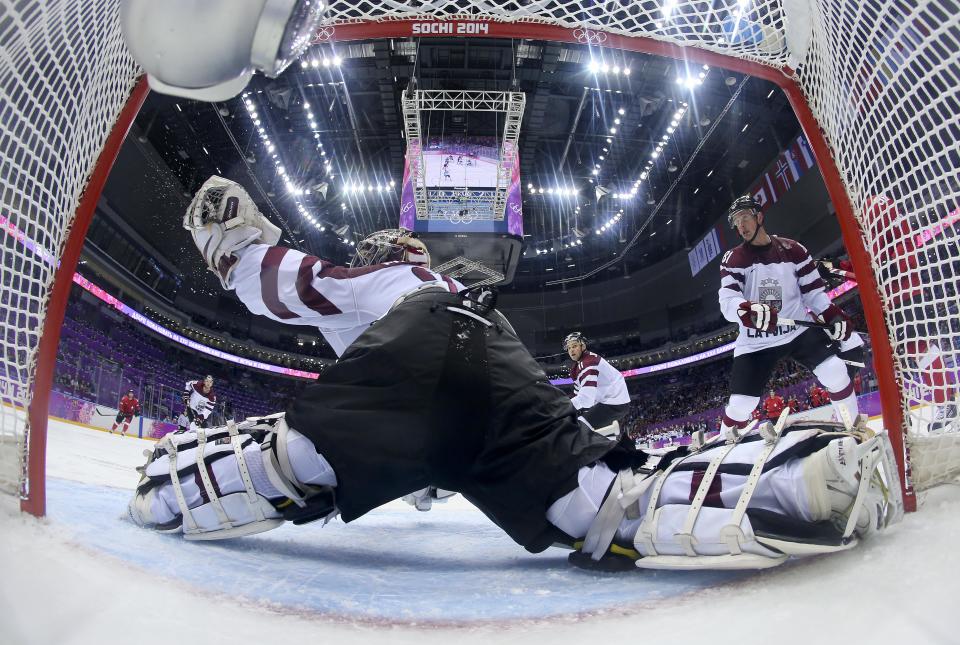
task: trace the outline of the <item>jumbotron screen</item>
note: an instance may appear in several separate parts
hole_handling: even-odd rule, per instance
[[[408,149],[404,172],[400,226],[420,232],[480,232],[522,234],[522,198],[520,184],[518,153],[515,148],[503,150],[505,156],[512,157],[513,170],[506,201],[505,218],[494,217],[492,206],[493,194],[495,189],[501,142],[497,137],[430,137],[425,140],[422,152],[425,180],[428,196],[428,217],[417,219],[416,214],[412,176],[419,156],[416,149]]]
[[[423,152],[423,156],[426,172],[426,187],[431,188],[481,188],[494,189],[496,185],[496,174],[499,157],[499,141],[493,137],[451,138],[428,138]]]

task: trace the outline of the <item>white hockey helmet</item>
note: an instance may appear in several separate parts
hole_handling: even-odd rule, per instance
[[[375,232],[369,235],[356,245],[356,253],[350,263],[351,267],[369,266],[386,262],[397,261],[419,264],[429,268],[430,264],[430,256],[426,246],[422,241],[416,238],[414,233],[408,230],[401,229],[387,229]]]

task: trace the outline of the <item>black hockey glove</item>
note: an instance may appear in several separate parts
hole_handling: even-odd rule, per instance
[[[841,309],[837,306],[832,304],[821,314],[825,322],[832,325],[832,329],[824,330],[828,337],[835,341],[844,341],[849,339],[853,332],[853,327],[851,318]]]

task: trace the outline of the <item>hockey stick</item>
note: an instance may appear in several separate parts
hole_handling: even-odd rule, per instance
[[[847,271],[837,268],[835,268],[831,262],[821,260],[817,263],[831,274],[848,280],[857,281],[856,275],[852,272]]]
[[[779,317],[777,319],[777,324],[780,325],[780,324],[798,327],[805,327],[822,329],[828,331],[833,329],[833,325],[828,323],[818,322],[813,321],[795,320],[787,318]],[[856,333],[863,337],[869,337],[865,331],[853,330],[853,333]]]
[[[103,416],[112,417],[116,416],[116,413],[105,413],[101,411],[99,407],[95,407],[95,411],[97,415]]]
[[[800,320],[795,320],[777,316],[777,325],[785,325],[797,327],[805,327],[822,329],[827,330],[833,330],[833,325],[825,323],[819,322]]]
[[[777,317],[777,325],[785,325],[799,327],[804,327],[821,329],[829,331],[833,329],[833,325],[827,323],[811,321],[797,320],[789,319],[789,318]],[[865,337],[868,335],[864,332],[853,330],[853,333],[857,333]],[[850,363],[859,367],[863,367],[863,365],[858,363]]]

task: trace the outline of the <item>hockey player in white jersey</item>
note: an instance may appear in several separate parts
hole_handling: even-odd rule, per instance
[[[219,179],[201,189],[184,221],[211,270],[253,311],[292,324],[313,325],[331,340],[341,358],[281,414],[215,429],[166,436],[150,456],[129,509],[132,520],[143,527],[184,534],[188,539],[220,539],[268,530],[288,520],[297,524],[338,515],[347,523],[387,501],[432,485],[460,492],[522,546],[536,553],[555,543],[575,549],[572,562],[599,567],[762,567],[780,563],[790,554],[816,553],[852,547],[859,538],[897,519],[902,509],[887,438],[809,426],[769,427],[728,445],[663,459],[657,469],[644,470],[645,455],[592,432],[576,421],[576,411],[560,390],[554,388],[485,293],[478,295],[429,269],[429,251],[406,231],[381,231],[361,243],[351,267],[339,267],[303,253],[274,246],[280,236],[236,185]]]
[[[621,373],[607,361],[597,354],[588,350],[586,337],[578,331],[567,335],[564,341],[564,348],[574,363],[569,374],[574,383],[575,393],[571,401],[583,421],[592,429],[608,436],[622,436],[626,431],[618,425],[629,411],[629,395],[625,380]]]
[[[759,204],[751,196],[737,198],[728,211],[729,224],[738,231],[744,242],[724,255],[720,271],[719,303],[725,319],[741,325],[735,347],[731,381],[731,395],[722,415],[721,432],[727,439],[747,426],[772,371],[779,360],[790,357],[807,367],[827,390],[840,419],[855,420],[858,413],[856,396],[845,364],[838,356],[837,342],[848,341],[853,331],[849,317],[827,297],[815,264],[806,249],[796,241],[768,234],[764,227],[764,217]],[[776,324],[779,316],[795,320],[812,321],[808,309],[833,326],[824,333],[820,330]]]
[[[183,400],[185,407],[185,413],[192,427],[204,428],[216,404],[216,395],[213,390],[214,378],[208,374],[203,380],[192,380],[185,383],[183,394]]]

